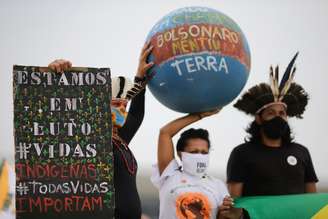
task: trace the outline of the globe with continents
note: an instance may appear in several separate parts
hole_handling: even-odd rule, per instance
[[[149,57],[149,61],[153,61],[155,64],[148,72],[150,79],[148,86],[155,98],[170,109],[180,112],[188,113],[210,111],[224,106],[230,103],[241,91],[245,85],[249,76],[250,68],[250,50],[246,39],[243,33],[237,24],[230,18],[217,10],[205,7],[185,7],[174,11],[165,16],[156,23],[147,36],[146,42],[150,41],[154,48]]]

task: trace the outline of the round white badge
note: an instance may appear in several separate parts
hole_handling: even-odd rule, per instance
[[[295,156],[291,155],[287,157],[287,161],[289,165],[294,166],[297,164],[297,160]]]

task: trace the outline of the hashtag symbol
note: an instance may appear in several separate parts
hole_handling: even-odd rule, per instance
[[[28,148],[29,150],[31,146],[29,146],[31,145],[27,146],[26,143],[19,142],[21,143],[18,144],[20,145],[16,147],[16,152],[19,153],[19,158],[22,159],[27,159],[27,155],[29,152]]]
[[[26,195],[29,190],[29,188],[26,184],[24,181],[24,183],[20,182],[19,185],[16,186],[16,190],[19,195]]]

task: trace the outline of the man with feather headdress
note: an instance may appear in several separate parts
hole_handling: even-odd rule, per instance
[[[308,95],[302,87],[293,81],[295,70],[294,65],[298,52],[290,62],[279,84],[279,68],[270,68],[270,84],[262,83],[249,89],[233,106],[249,115],[254,116],[254,120],[249,126],[246,131],[249,135],[246,142],[234,148],[230,155],[227,167],[227,180],[230,193],[232,197],[247,196],[270,195],[280,195],[316,192],[316,183],[318,180],[313,165],[310,154],[307,148],[293,141],[287,118],[292,117],[302,118],[304,112],[308,101]]]

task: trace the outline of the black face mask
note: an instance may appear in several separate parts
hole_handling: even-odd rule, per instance
[[[289,125],[288,124],[284,119],[279,116],[277,116],[272,119],[267,121],[263,121],[261,127],[264,133],[268,138],[273,139],[278,139],[283,137],[289,129]]]

